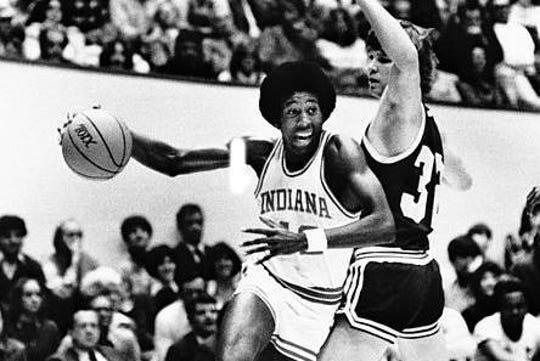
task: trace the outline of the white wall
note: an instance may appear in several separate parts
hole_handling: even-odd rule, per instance
[[[106,182],[87,181],[72,173],[63,162],[55,128],[64,120],[66,112],[85,109],[95,102],[124,119],[133,129],[182,147],[198,147],[222,145],[235,135],[250,134],[275,137],[278,133],[262,119],[258,112],[258,91],[253,88],[230,87],[86,72],[4,62],[0,63],[0,214],[18,214],[26,220],[29,231],[25,250],[38,258],[52,251],[52,234],[59,220],[72,216],[80,220],[86,233],[86,249],[106,264],[113,265],[120,251],[119,224],[124,217],[134,213],[145,214],[155,227],[155,242],[175,242],[174,216],[181,204],[187,201],[201,203],[206,215],[205,241],[212,243],[223,239],[235,244],[245,236],[239,231],[243,227],[257,224],[256,209],[251,196],[254,179],[248,192],[242,195],[229,193],[227,170],[171,178],[152,172],[133,161],[118,177]],[[467,230],[473,222],[484,221],[490,225],[499,244],[505,234],[517,230],[525,195],[532,185],[540,183],[540,118],[539,114],[479,110],[451,107],[433,106],[433,111],[450,144],[464,159],[474,179],[473,189],[466,193],[457,193],[447,189],[442,196],[438,228],[431,240],[435,255],[446,265],[446,245],[451,238]],[[339,97],[336,110],[327,124],[327,128],[360,137],[365,124],[374,114],[377,104],[374,100],[348,97]],[[500,248],[492,251],[499,256]]]

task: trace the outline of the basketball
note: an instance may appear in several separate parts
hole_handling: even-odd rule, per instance
[[[61,134],[61,144],[63,157],[69,168],[77,174],[85,178],[99,180],[106,180],[111,178],[122,171],[130,159],[132,147],[132,139],[131,134],[125,124],[114,116],[98,107],[93,107],[92,109],[73,114],[69,119]]]

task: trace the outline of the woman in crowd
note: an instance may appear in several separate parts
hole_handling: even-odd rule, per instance
[[[236,288],[239,279],[241,267],[241,260],[235,251],[228,245],[224,242],[221,242],[212,247],[209,256],[209,261],[212,266],[212,280],[208,282],[207,287],[208,293],[217,300],[217,306],[220,310],[232,297]]]
[[[265,75],[262,71],[260,59],[259,59],[255,48],[255,44],[252,42],[250,43],[240,44],[236,46],[233,52],[230,64],[230,72],[233,82],[248,85],[259,85]]]
[[[462,313],[470,332],[473,332],[475,326],[481,319],[494,313],[497,311],[497,306],[494,297],[494,290],[495,286],[503,272],[503,270],[496,264],[492,262],[485,262],[471,275],[471,289],[476,302],[473,305],[465,309]]]
[[[176,264],[173,262],[174,256],[173,250],[167,245],[159,245],[150,250],[148,258],[148,271],[154,280],[151,290],[154,317],[162,309],[178,299],[180,290],[174,279],[176,268]]]
[[[12,291],[11,297],[8,330],[9,335],[20,341],[25,345],[28,361],[42,361],[55,352],[60,342],[60,335],[55,322],[45,317],[45,298],[44,289],[36,279],[28,278],[22,278],[17,283]]]

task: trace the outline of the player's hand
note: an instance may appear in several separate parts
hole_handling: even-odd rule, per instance
[[[526,207],[529,216],[532,216],[532,213],[534,209],[537,205],[540,205],[540,187],[533,187],[533,188],[529,193],[527,196]]]
[[[66,120],[59,124],[59,127],[57,127],[58,137],[58,144],[61,145],[62,136],[65,131],[67,127],[73,120],[75,116],[75,113],[71,112],[68,112],[66,115]]]
[[[265,236],[263,237],[244,242],[241,246],[245,251],[247,255],[254,254],[262,254],[262,257],[255,263],[259,264],[275,256],[292,254],[298,252],[307,250],[307,240],[305,234],[292,232],[281,228],[274,228],[270,229],[266,228],[249,228],[243,230],[245,232],[261,235]]]

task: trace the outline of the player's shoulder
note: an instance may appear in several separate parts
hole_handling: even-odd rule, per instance
[[[334,155],[332,156],[346,155],[352,152],[356,152],[360,149],[360,145],[356,140],[349,136],[341,134],[334,133],[330,133],[329,138],[325,146],[325,156]]]
[[[356,140],[349,136],[341,134],[332,134],[325,146],[324,153],[325,163],[328,168],[332,168],[335,171],[343,171],[345,172],[352,169],[351,167],[357,167],[366,163],[364,153],[359,144]]]

